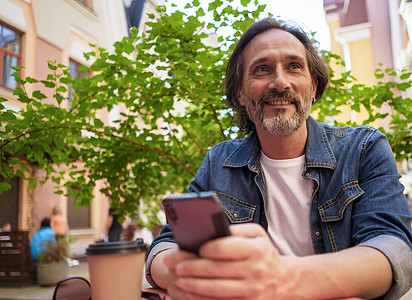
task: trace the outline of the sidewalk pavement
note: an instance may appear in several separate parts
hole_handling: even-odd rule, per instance
[[[0,287],[0,300],[13,300],[17,299],[22,300],[51,300],[54,292],[55,286],[44,287],[36,284],[34,285],[19,287]],[[79,265],[70,267],[68,277],[75,276],[80,276],[85,278],[89,280],[89,272],[86,258],[79,258]]]
[[[55,286],[44,287],[36,284],[28,286],[20,287],[0,287],[0,300],[50,300],[52,299]],[[85,278],[89,280],[89,273],[87,261],[86,257],[78,257],[79,265],[70,267],[68,277],[75,276],[79,276]],[[143,287],[150,287],[144,279],[143,283]]]

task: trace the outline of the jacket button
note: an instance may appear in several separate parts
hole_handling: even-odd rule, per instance
[[[320,235],[321,235],[319,231],[316,231],[315,233],[316,237],[320,237]]]
[[[310,172],[305,172],[304,175],[307,179],[310,175]]]
[[[236,213],[234,213],[233,216],[234,218],[238,218],[238,214]]]

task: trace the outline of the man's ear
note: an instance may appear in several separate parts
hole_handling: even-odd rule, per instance
[[[312,99],[315,98],[316,98],[316,94],[318,83],[318,81],[316,77],[314,75],[312,78]]]
[[[239,89],[236,95],[237,97],[237,99],[238,101],[241,106],[245,106],[244,96],[244,92],[243,94],[242,89]]]

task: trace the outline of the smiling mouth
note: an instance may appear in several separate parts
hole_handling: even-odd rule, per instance
[[[288,105],[293,104],[293,102],[288,100],[279,100],[277,101],[269,101],[265,102],[265,104],[272,105]]]

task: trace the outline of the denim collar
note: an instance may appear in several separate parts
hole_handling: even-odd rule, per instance
[[[337,162],[331,146],[329,140],[327,133],[327,125],[319,123],[309,116],[307,122],[308,135],[306,149],[306,167],[322,167],[326,168],[335,169]]]
[[[310,115],[306,122],[308,134],[306,149],[306,167],[321,167],[334,169],[336,165],[336,159],[334,155],[326,133],[326,130],[322,124],[317,122]],[[240,167],[247,166],[251,171],[258,172],[260,168],[259,161],[261,148],[257,133],[254,130],[250,135],[238,141],[241,143],[226,159],[223,165],[225,167]]]

